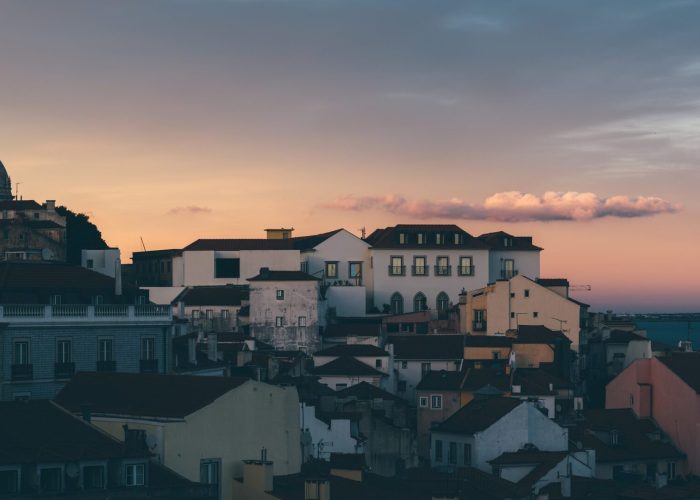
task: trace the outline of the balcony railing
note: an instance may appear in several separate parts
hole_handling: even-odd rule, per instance
[[[172,308],[168,305],[128,305],[124,304],[102,305],[69,304],[61,305],[10,304],[0,305],[0,322],[6,321],[17,322],[55,322],[96,321],[102,322],[125,321],[170,321],[172,317]]]
[[[18,381],[33,380],[33,364],[11,364],[11,381]]]
[[[427,276],[428,274],[428,266],[414,266],[416,265],[412,266],[412,272],[413,276]]]
[[[487,323],[484,319],[480,321],[473,321],[473,331],[486,331],[487,327]]]
[[[72,377],[75,373],[75,363],[71,362],[56,362],[54,365],[54,375],[56,379],[67,379]]]
[[[115,372],[116,370],[116,362],[114,361],[97,361],[96,366],[96,371],[101,372]]]
[[[475,272],[475,266],[459,266],[458,269],[458,275],[463,276],[473,276]]]
[[[435,276],[450,276],[451,274],[451,266],[442,266],[436,265],[435,268]]]
[[[388,271],[390,276],[404,276],[405,274],[406,266],[390,266],[392,265],[388,266]]]
[[[508,280],[518,275],[518,270],[507,270],[503,269],[502,271],[501,269],[501,279]]]
[[[140,371],[143,373],[158,373],[158,359],[149,359],[147,360],[140,360]]]

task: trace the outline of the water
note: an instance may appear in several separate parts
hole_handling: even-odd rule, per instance
[[[639,319],[634,321],[638,328],[647,331],[647,336],[652,340],[660,342],[672,347],[677,347],[679,341],[690,339],[693,343],[694,350],[700,350],[700,321],[696,320],[690,321],[690,337],[689,334],[689,321],[679,321],[670,319],[666,320],[651,320]]]

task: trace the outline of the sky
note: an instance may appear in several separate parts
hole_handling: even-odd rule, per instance
[[[568,278],[573,285],[591,285],[591,291],[574,295],[597,310],[636,311],[700,311],[700,270],[695,267],[700,243],[700,29],[700,0],[435,0],[130,0],[112,1],[0,0],[0,157],[24,199],[52,199],[92,218],[109,244],[121,248],[125,262],[144,242],[147,249],[177,248],[203,237],[263,237],[265,227],[294,227],[296,236],[343,227],[355,233],[399,223],[456,223],[473,235],[499,230],[533,236],[542,251],[542,276]]]

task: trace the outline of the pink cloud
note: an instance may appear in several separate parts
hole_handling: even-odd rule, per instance
[[[172,215],[187,214],[198,214],[211,213],[212,211],[210,208],[191,205],[189,206],[179,207],[175,207],[168,211],[168,214]]]
[[[676,213],[682,209],[681,205],[670,202],[657,197],[616,195],[606,198],[590,193],[547,191],[542,196],[518,191],[510,191],[492,194],[481,203],[470,203],[458,198],[442,201],[413,201],[396,194],[388,194],[381,196],[363,196],[345,195],[321,206],[333,210],[351,211],[379,210],[402,216],[420,219],[443,218],[502,221],[507,222],[567,220],[578,221],[589,220],[607,217],[620,217],[625,218],[650,216],[665,213]]]

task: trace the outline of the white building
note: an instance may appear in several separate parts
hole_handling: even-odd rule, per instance
[[[517,275],[523,275],[533,279],[540,278],[540,256],[541,248],[533,244],[531,237],[515,236],[501,231],[481,235],[477,238],[489,246],[489,275],[488,283],[503,279],[507,280]]]
[[[81,266],[100,273],[113,278],[118,277],[121,282],[121,265],[120,250],[117,248],[107,248],[109,249],[91,250],[82,249],[81,254]]]

